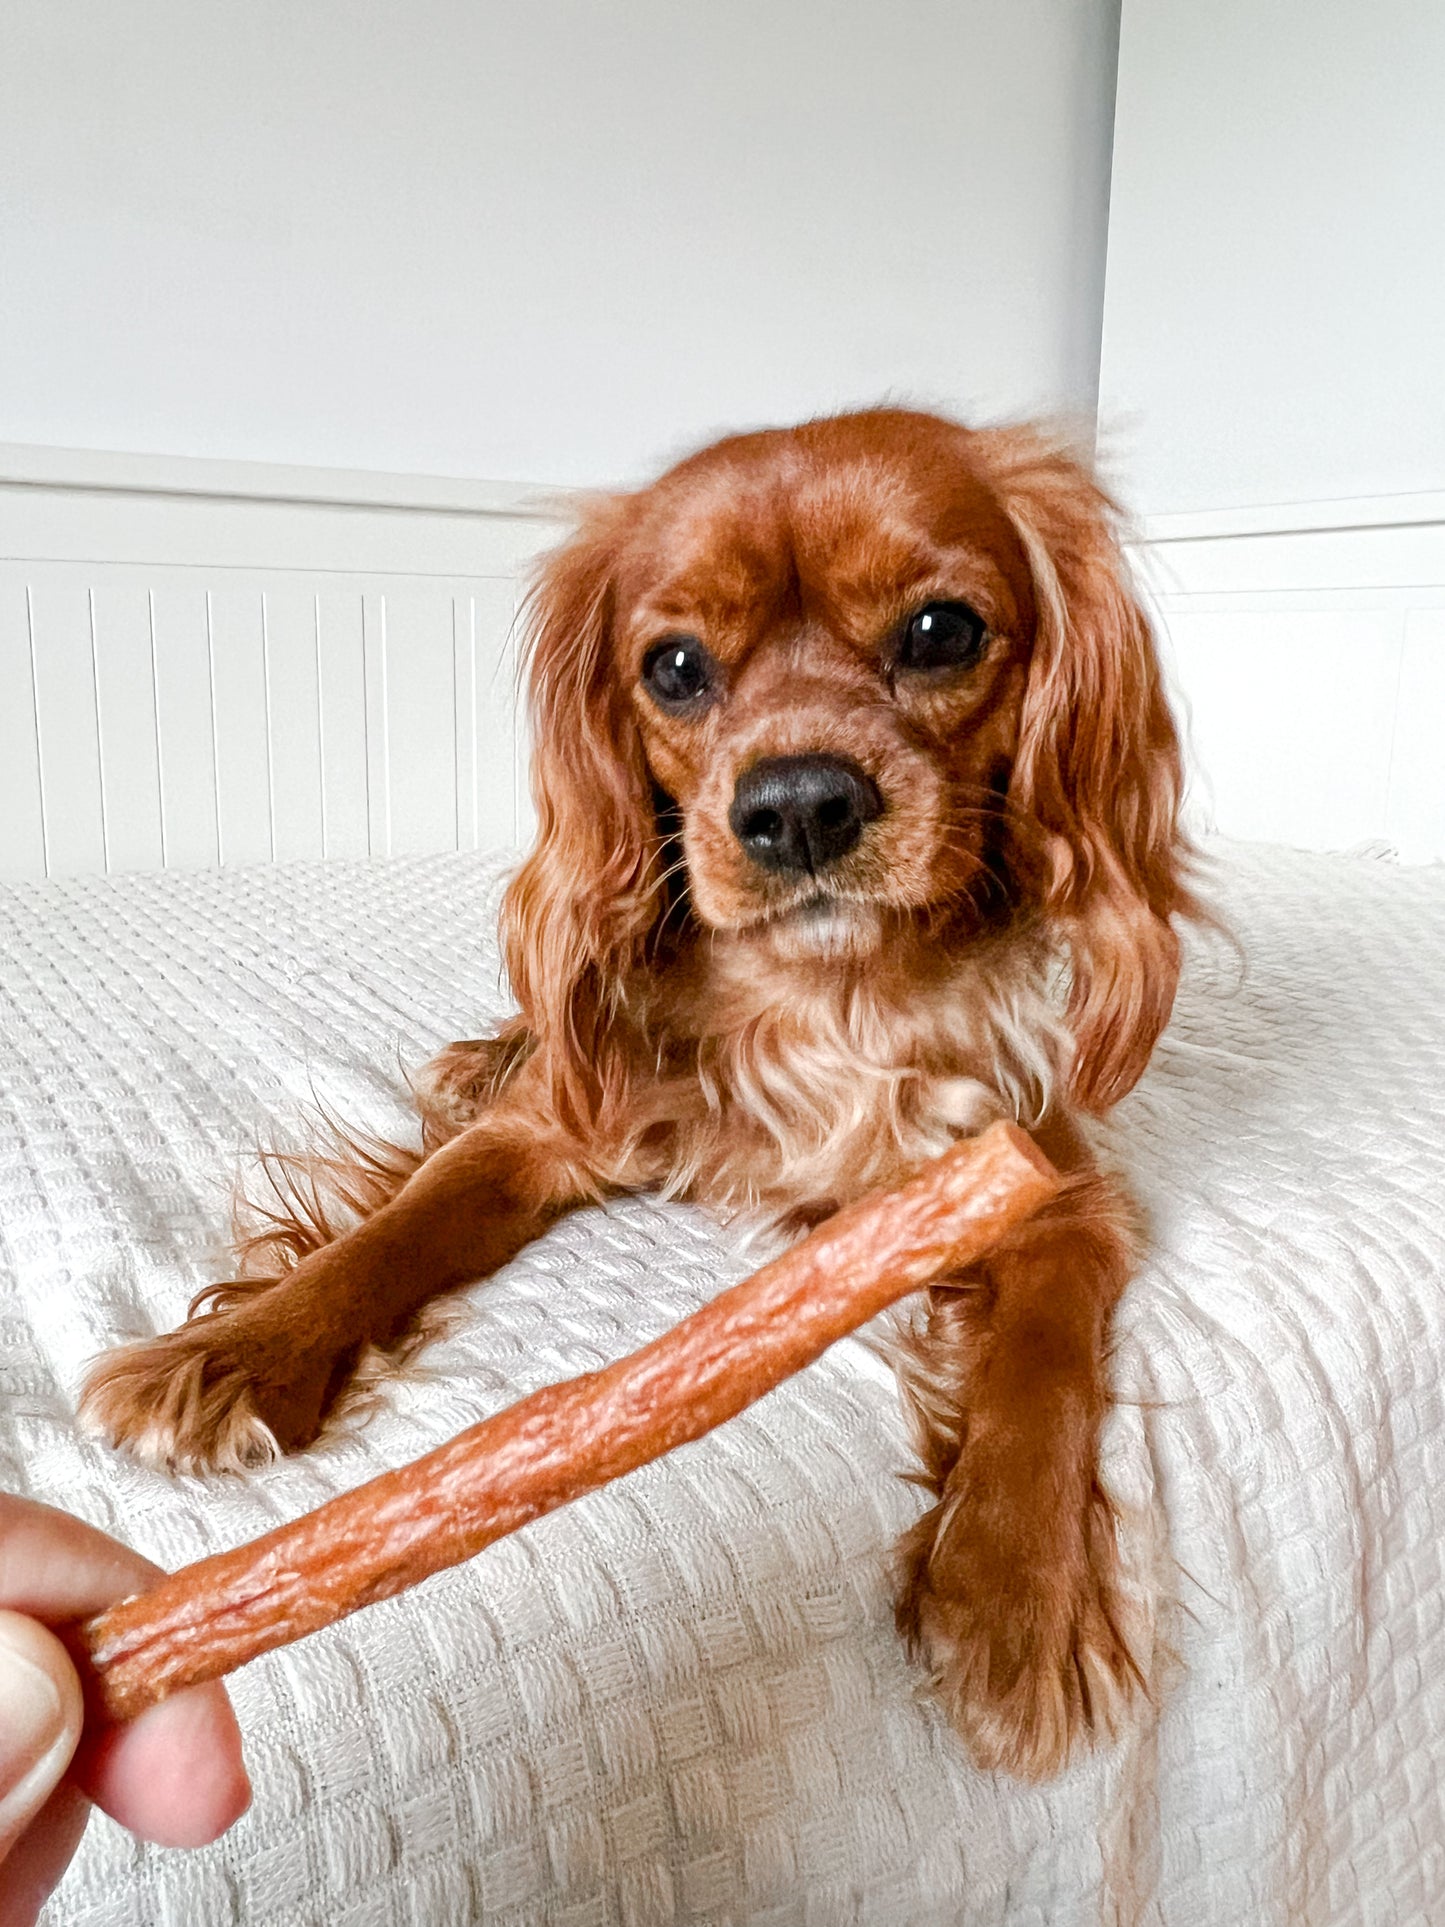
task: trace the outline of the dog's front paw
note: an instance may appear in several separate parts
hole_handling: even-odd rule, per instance
[[[256,1299],[194,1317],[175,1331],[117,1349],[101,1358],[90,1372],[82,1392],[79,1411],[86,1428],[151,1465],[184,1472],[240,1471],[309,1445],[319,1433],[334,1374],[329,1360],[309,1357],[293,1335],[268,1324]]]
[[[1036,1782],[1053,1776],[1086,1747],[1117,1739],[1147,1686],[1130,1644],[1131,1612],[1119,1585],[1113,1516],[1106,1498],[1095,1488],[1076,1516],[1040,1531],[1038,1519],[1022,1523],[977,1491],[951,1489],[946,1499],[922,1518],[900,1544],[899,1628],[929,1671],[946,1712],[978,1766]]]

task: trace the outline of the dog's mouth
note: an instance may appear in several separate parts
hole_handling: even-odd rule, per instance
[[[779,907],[747,926],[748,934],[767,944],[777,955],[786,959],[855,958],[873,953],[880,943],[883,927],[883,906],[872,901],[815,889],[787,905]]]
[[[947,853],[925,769],[919,783],[926,793],[920,803],[910,798],[878,810],[841,849],[828,845],[836,826],[820,807],[802,832],[793,826],[793,845],[779,860],[763,841],[763,804],[739,825],[720,813],[712,793],[658,815],[659,828],[670,833],[661,852],[675,891],[684,886],[690,915],[716,939],[733,939],[783,959],[864,959],[876,953],[900,927],[931,918],[940,897],[940,858]],[[884,793],[896,797],[896,781]]]

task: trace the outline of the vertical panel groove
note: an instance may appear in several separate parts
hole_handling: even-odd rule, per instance
[[[261,593],[261,629],[266,761],[266,778],[270,861],[276,861],[276,812],[272,712],[272,678],[270,648],[268,597],[264,589]]]
[[[105,761],[101,719],[100,682],[98,673],[95,610],[95,592],[93,587],[87,590],[89,629],[91,680],[95,719],[96,760],[99,777],[101,834],[104,868],[107,874],[111,869],[111,855],[105,779]]]
[[[453,848],[461,849],[461,771],[458,742],[459,709],[458,698],[456,633],[458,600],[454,591],[450,599],[452,619],[451,628],[451,724],[450,737],[453,772]]]
[[[384,591],[380,598],[381,655],[380,660],[382,747],[383,810],[385,855],[391,856],[393,844],[391,779],[391,749],[388,626],[388,596]]]
[[[371,827],[373,816],[371,733],[369,703],[368,647],[370,627],[367,621],[367,595],[363,589],[361,600],[363,704],[363,724],[362,733],[367,835],[367,855],[374,854],[371,844]]]
[[[224,866],[226,861],[225,838],[221,800],[219,737],[217,718],[214,652],[213,601],[212,590],[208,587],[205,592],[205,615],[209,708],[212,748],[212,762],[217,858],[218,864]]]
[[[169,868],[169,851],[164,801],[165,787],[163,769],[163,749],[159,707],[159,684],[156,655],[155,600],[154,589],[148,589],[147,595],[152,705],[152,718],[156,749],[156,801],[160,830],[161,860],[163,868]]]
[[[1394,792],[1397,749],[1400,734],[1409,610],[1404,608],[1398,612],[1397,629],[1397,641],[1398,651],[1390,733],[1387,749],[1381,820],[1387,824],[1392,820],[1392,801]]]
[[[457,731],[460,727],[462,708],[457,680],[457,620],[460,612],[457,608],[457,596],[451,597],[451,832],[459,850],[462,846],[462,767],[457,749]]]
[[[31,675],[31,705],[36,747],[36,764],[38,776],[40,822],[45,876],[53,874],[44,769],[44,757],[39,717],[39,703],[32,585],[27,582],[25,594],[26,601],[27,633]]]
[[[529,746],[528,723],[525,702],[522,626],[524,618],[524,604],[514,583],[512,610],[507,629],[504,656],[508,666],[508,694],[512,752],[512,806],[510,844],[515,849],[525,844],[529,808],[527,756]]]
[[[178,582],[168,572],[157,569],[150,592],[156,724],[158,734],[156,777],[161,803],[160,846],[165,867],[212,867],[219,861],[216,744],[206,583]]]
[[[467,721],[472,749],[470,761],[471,779],[471,818],[469,847],[474,850],[480,847],[479,792],[477,764],[478,725],[477,682],[477,598],[473,593],[469,598],[469,712]]]
[[[317,725],[322,855],[324,859],[331,855],[328,816],[325,695],[322,668],[320,594],[313,592],[313,635],[317,701]]]

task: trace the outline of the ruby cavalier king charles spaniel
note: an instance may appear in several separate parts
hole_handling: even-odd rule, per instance
[[[1078,1125],[1134,1086],[1171,1011],[1180,957],[1173,919],[1197,913],[1178,824],[1180,756],[1148,624],[1127,583],[1110,504],[1084,467],[1032,429],[973,429],[924,413],[884,408],[721,440],[638,491],[597,500],[542,568],[529,604],[537,841],[505,895],[502,940],[518,1013],[493,1039],[453,1044],[419,1077],[420,1153],[353,1145],[285,1166],[292,1198],[243,1244],[237,1279],[203,1293],[183,1328],[104,1357],[86,1385],[85,1410],[104,1435],[155,1463],[195,1471],[252,1463],[312,1442],[357,1376],[416,1340],[427,1301],[496,1270],[570,1206],[643,1187],[804,1227],[1002,1116],[1020,1120],[1068,1176],[1059,1197],[976,1269],[931,1291],[897,1355],[930,1502],[897,1549],[897,1618],[978,1763],[1037,1779],[1090,1739],[1112,1735],[1144,1682],[1132,1645],[1112,1508],[1097,1476],[1110,1314],[1136,1263],[1133,1213],[1118,1180],[1097,1168]]]

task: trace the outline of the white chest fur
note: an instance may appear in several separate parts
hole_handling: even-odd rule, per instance
[[[738,970],[715,987],[724,1022],[699,1045],[698,1074],[705,1114],[680,1142],[679,1187],[727,1201],[790,1208],[821,1200],[837,1202],[885,1182],[1002,1115],[1032,1123],[1044,1112],[1067,1067],[1069,1041],[1046,989],[1045,960],[1032,948],[999,944],[913,986],[883,971],[796,985],[792,994]]]

